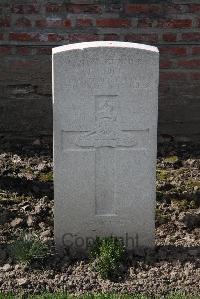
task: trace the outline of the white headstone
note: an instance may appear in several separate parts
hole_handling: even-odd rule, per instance
[[[58,249],[68,246],[83,250],[87,245],[88,241],[97,236],[107,236],[114,235],[122,238],[129,250],[135,247],[152,247],[154,242],[155,176],[157,136],[157,108],[159,64],[159,53],[156,47],[133,43],[100,41],[74,44],[53,48],[53,92],[54,136],[54,173],[55,207],[55,239]]]

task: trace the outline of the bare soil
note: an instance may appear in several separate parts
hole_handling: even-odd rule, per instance
[[[67,256],[59,257],[54,250],[53,231],[53,187],[52,154],[51,147],[35,145],[29,147],[8,149],[1,149],[0,154],[0,292],[6,293],[8,292],[28,294],[38,294],[45,291],[50,292],[65,291],[76,294],[94,292],[142,293],[152,295],[165,295],[175,291],[191,295],[200,293],[200,163],[200,147],[194,145],[174,144],[169,143],[158,147],[157,174],[156,232],[156,246],[154,250],[148,250],[129,255],[122,276],[116,281],[103,280],[90,267],[88,260],[77,260]],[[36,260],[27,266],[19,264],[9,255],[8,245],[18,238],[23,231],[34,232],[49,246],[50,252],[43,260]]]

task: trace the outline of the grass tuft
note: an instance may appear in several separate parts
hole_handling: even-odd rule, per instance
[[[117,279],[120,274],[123,262],[125,255],[125,248],[123,244],[118,238],[111,236],[112,237],[97,238],[90,251],[90,257],[91,263],[93,267],[100,275],[103,279],[108,279],[112,280]]]
[[[47,252],[47,246],[43,243],[40,240],[36,235],[32,233],[33,234],[22,234],[20,238],[12,243],[10,246],[10,253],[13,258],[19,262],[23,264],[29,264],[35,259],[39,258],[43,258],[46,256]]]

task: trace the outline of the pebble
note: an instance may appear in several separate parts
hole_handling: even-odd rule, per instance
[[[20,225],[21,223],[22,225],[23,219],[21,218],[14,218],[16,219],[12,220],[10,224],[11,224],[11,226],[15,228],[16,227]]]
[[[23,286],[28,284],[28,282],[29,282],[27,278],[20,278],[16,280],[18,281],[17,282],[19,286]]]
[[[11,265],[9,264],[5,264],[2,268],[4,271],[8,271],[11,270]]]
[[[33,226],[34,222],[34,218],[30,215],[29,214],[27,220],[27,224],[30,228],[30,226]]]
[[[41,239],[42,239],[46,237],[50,237],[51,235],[51,231],[50,230],[47,230],[43,231],[40,235]]]

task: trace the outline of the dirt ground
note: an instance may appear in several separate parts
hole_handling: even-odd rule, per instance
[[[127,264],[120,278],[115,282],[101,279],[91,268],[87,260],[74,260],[68,256],[60,257],[54,252],[53,231],[53,191],[52,150],[48,146],[34,145],[22,148],[16,147],[9,150],[5,148],[0,150],[0,292],[10,292],[27,294],[34,293],[64,291],[78,294],[86,292],[108,292],[156,294],[163,295],[173,292],[180,292],[188,294],[195,294],[200,293],[200,154],[200,146],[180,144],[178,145],[169,143],[158,147],[157,174],[156,232],[156,246],[154,250],[148,250],[129,255]],[[23,231],[30,232],[35,232],[50,249],[50,253],[42,260],[32,262],[29,266],[19,264],[9,255],[8,245],[18,238]]]

